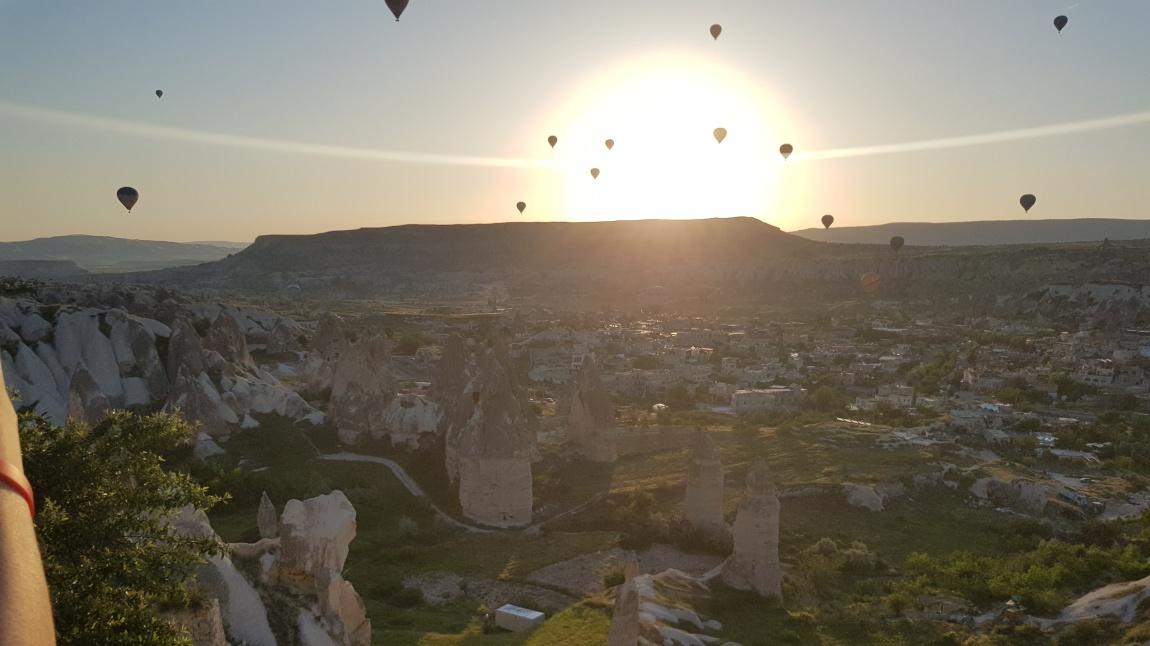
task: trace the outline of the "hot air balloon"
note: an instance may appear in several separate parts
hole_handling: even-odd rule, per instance
[[[714,137],[718,143],[722,143],[727,135],[727,129],[719,127],[715,129],[713,133]]]
[[[597,168],[591,168],[590,173],[593,178],[593,179],[597,179],[601,171]]]
[[[710,33],[716,41],[722,32],[722,26],[719,24],[713,24],[710,28]]]
[[[157,97],[158,98],[162,98],[163,94],[163,90],[157,90],[156,89],[155,94]]]
[[[120,202],[130,213],[132,209],[137,202],[139,197],[138,191],[131,187],[121,187],[117,192],[117,197]]]
[[[1059,15],[1054,19],[1053,23],[1056,29],[1059,34],[1065,28],[1068,23],[1068,17],[1064,15]]]
[[[395,17],[397,23],[399,20],[401,15],[405,10],[410,0],[386,0],[387,5]]]
[[[516,206],[521,215],[524,212],[527,206],[525,202],[521,201],[519,202],[518,202]]]
[[[901,236],[893,236],[890,241],[890,246],[896,253],[904,246],[905,242],[904,238]]]
[[[779,151],[783,158],[786,159],[790,156],[793,151],[793,147],[790,143],[785,143],[780,146]]]
[[[828,214],[821,217],[821,221],[825,229],[829,229],[829,228],[833,223],[835,219],[833,215]]]
[[[605,146],[609,151],[612,150],[615,143],[613,139],[607,139],[605,142]]]
[[[554,135],[550,135],[547,140],[550,146],[553,148],[555,147],[558,141],[558,138]]]
[[[1027,212],[1035,205],[1036,201],[1036,197],[1032,194],[1023,194],[1020,199],[1020,204],[1024,209],[1025,212]]]

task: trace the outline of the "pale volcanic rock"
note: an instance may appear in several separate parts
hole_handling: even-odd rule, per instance
[[[203,357],[203,350],[199,335],[189,322],[183,318],[178,318],[173,324],[167,352],[167,378],[175,386],[182,368],[191,376],[199,375],[205,368]]]
[[[384,425],[394,445],[402,444],[417,448],[421,438],[433,436],[437,429],[440,413],[438,405],[429,399],[416,395],[404,394],[393,399],[385,414]]]
[[[226,451],[216,443],[212,437],[206,433],[201,432],[197,434],[196,441],[193,447],[193,458],[197,460],[205,460],[211,457],[226,454]]]
[[[110,338],[121,373],[135,373],[147,383],[147,390],[151,397],[162,399],[167,396],[169,384],[166,372],[156,348],[156,337],[151,327],[139,318],[120,311],[107,312],[106,320],[111,326]]]
[[[704,431],[699,431],[694,441],[693,454],[688,466],[685,503],[685,518],[691,525],[709,536],[718,537],[725,536],[728,532],[724,516],[724,473],[718,450],[712,437]]]
[[[182,367],[172,387],[169,399],[165,406],[166,410],[180,409],[188,420],[199,423],[208,434],[215,437],[228,435],[230,425],[239,424],[239,419],[235,413],[223,400],[205,371],[192,376],[187,367]]]
[[[67,406],[66,399],[60,395],[54,374],[35,352],[25,344],[21,343],[17,347],[14,363],[15,371],[27,384],[22,394],[25,402],[36,402],[36,410],[48,420],[58,424],[66,420]]]
[[[265,491],[262,493],[257,515],[257,527],[261,538],[275,538],[278,534],[278,515],[274,505]]]
[[[236,317],[237,313],[230,309],[226,309],[218,314],[211,324],[203,341],[204,350],[218,352],[227,362],[244,366],[249,368],[254,367],[247,345],[244,329]]]
[[[268,354],[275,355],[287,353],[295,351],[299,349],[299,344],[298,339],[300,332],[299,326],[292,324],[286,319],[279,319],[269,333],[265,349]]]
[[[261,369],[256,369],[252,372],[224,374],[221,378],[220,384],[229,404],[238,416],[250,414],[274,414],[283,416],[295,421],[307,420],[318,411],[304,400],[299,394],[287,387],[270,373]]]
[[[884,496],[874,487],[868,485],[854,484],[844,484],[843,487],[847,502],[852,506],[859,507],[878,512],[884,510]]]
[[[635,580],[638,575],[639,566],[635,555],[631,552],[624,566],[625,581],[617,588],[611,624],[608,635],[608,646],[637,646],[639,639],[639,607],[640,603],[639,594]]]
[[[89,423],[95,423],[103,419],[109,408],[109,403],[95,380],[85,366],[81,365],[74,370],[71,380],[67,410],[67,418],[78,422]]]
[[[385,419],[387,408],[398,389],[389,371],[390,356],[385,336],[374,336],[359,341],[344,348],[341,352],[333,374],[329,415],[342,443],[354,444],[369,438],[381,438],[386,434]]]
[[[195,607],[190,607],[163,611],[162,616],[170,622],[183,630],[191,641],[192,646],[228,646],[224,628],[220,604],[218,599],[210,598],[199,602]]]
[[[529,524],[532,516],[533,499],[531,465],[532,444],[527,437],[529,429],[513,392],[510,380],[498,362],[493,361],[472,417],[462,430],[459,447],[459,493],[462,510],[466,517],[476,522],[495,527],[515,527]]]
[[[84,364],[110,403],[115,404],[121,400],[123,391],[119,368],[111,342],[100,330],[99,312],[94,310],[84,310],[75,312],[61,313],[57,317],[54,340],[61,366],[71,374],[79,366]]]
[[[331,357],[337,355],[341,350],[345,340],[344,324],[342,318],[335,314],[325,313],[318,323],[317,329],[310,343],[310,349],[323,357]]]
[[[467,364],[468,354],[463,339],[456,333],[452,333],[447,340],[441,358],[436,366],[436,370],[432,383],[432,396],[443,403],[457,397],[471,377],[467,373]]]
[[[52,334],[53,328],[51,323],[50,323],[37,313],[33,313],[25,315],[19,325],[19,332],[22,339],[29,344],[34,344],[44,340]]]
[[[744,500],[739,508],[733,528],[734,552],[722,568],[721,579],[731,587],[742,590],[752,590],[764,597],[781,598],[782,573],[778,553],[780,504],[770,471],[765,462],[760,459],[752,466],[747,475]]]
[[[617,451],[615,439],[615,409],[608,392],[603,384],[593,357],[587,357],[583,362],[572,390],[570,411],[568,417],[568,438],[580,455],[594,462],[605,463],[614,462],[617,458]]]
[[[61,398],[66,398],[69,392],[70,378],[59,362],[55,349],[49,343],[38,343],[34,349],[36,354],[53,375],[57,387],[57,391]]]

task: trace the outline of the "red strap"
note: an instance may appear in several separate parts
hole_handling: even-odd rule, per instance
[[[23,497],[28,505],[31,516],[35,517],[35,503],[31,485],[22,472],[13,465],[0,459],[0,484],[8,485],[12,489]]]

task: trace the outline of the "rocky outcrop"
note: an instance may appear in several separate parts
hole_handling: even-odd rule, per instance
[[[363,602],[350,583],[343,579],[342,572],[350,544],[356,533],[356,511],[344,494],[338,491],[304,501],[292,500],[286,504],[279,523],[280,552],[271,568],[270,580],[297,594],[314,595],[318,600],[321,621],[336,644],[350,646],[370,643],[371,631]]]
[[[191,641],[192,646],[229,646],[225,634],[219,599],[211,598],[191,607],[166,611],[162,614],[166,619],[180,628]]]
[[[468,353],[463,340],[457,333],[452,333],[448,338],[436,369],[432,384],[432,397],[441,402],[446,402],[456,398],[470,379],[467,373],[467,365]]]
[[[81,365],[74,370],[69,390],[67,417],[74,421],[91,424],[98,422],[104,418],[109,408],[109,402],[92,376],[86,368]]]
[[[459,460],[459,494],[463,515],[476,522],[495,527],[513,527],[527,525],[531,522],[533,502],[531,459],[533,444],[530,440],[530,430],[514,394],[510,380],[500,364],[492,360],[483,388],[477,394],[474,413],[466,425],[461,429],[458,454]]]
[[[607,463],[614,462],[617,458],[617,450],[615,438],[615,409],[608,392],[602,382],[593,357],[587,357],[583,362],[572,390],[570,409],[568,417],[568,439],[580,455],[594,462]]]
[[[884,511],[884,497],[873,487],[868,485],[852,484],[845,484],[843,487],[847,502],[852,506],[864,508],[873,511]]]
[[[384,424],[393,445],[404,445],[412,447],[418,447],[422,438],[433,438],[438,426],[440,411],[436,403],[422,396],[406,394],[394,398],[385,413]]]
[[[165,406],[166,410],[180,410],[188,419],[198,422],[206,433],[214,437],[226,436],[230,431],[230,426],[239,423],[239,419],[234,410],[225,403],[212,381],[204,371],[194,375],[187,366],[181,368],[172,386],[172,390],[169,400]]]
[[[15,375],[25,382],[21,395],[23,400],[27,403],[35,402],[35,410],[52,422],[63,423],[67,412],[67,397],[62,395],[56,374],[39,356],[23,343],[18,343],[13,363]]]
[[[257,515],[257,527],[260,537],[266,539],[275,538],[278,534],[278,516],[274,505],[268,496],[266,490],[262,493]]]
[[[143,381],[146,389],[146,399],[164,399],[168,396],[169,383],[165,369],[160,359],[156,346],[155,326],[163,326],[157,321],[153,321],[149,324],[137,317],[116,310],[106,314],[106,320],[111,326],[110,337],[117,362],[122,373],[136,376]],[[141,398],[137,394],[135,399]]]
[[[764,597],[781,598],[782,573],[778,554],[780,502],[768,466],[761,459],[752,466],[747,475],[744,500],[739,508],[733,528],[734,551],[723,567],[720,578],[728,585],[739,590],[752,590]]]
[[[279,319],[268,335],[266,346],[266,352],[270,355],[279,355],[293,352],[299,349],[298,337],[299,333],[298,326],[289,325],[287,319]]]
[[[692,458],[688,466],[685,505],[685,517],[688,522],[706,535],[714,538],[725,537],[728,531],[724,517],[724,474],[718,450],[712,437],[704,431],[699,431],[695,439]]]
[[[373,336],[347,346],[341,352],[333,374],[329,415],[341,441],[347,444],[355,444],[370,438],[382,438],[386,433],[385,417],[387,409],[397,390],[395,383],[389,372],[389,354],[386,337]]]
[[[226,309],[219,313],[211,324],[202,345],[205,350],[218,352],[227,362],[244,366],[250,368],[254,367],[247,345],[244,331],[231,310]]]
[[[94,310],[83,310],[58,314],[54,340],[59,360],[64,369],[70,374],[80,366],[86,367],[102,392],[114,406],[122,402],[123,390],[119,368],[111,342],[100,330],[99,312]]]
[[[196,376],[205,369],[203,358],[203,350],[199,335],[187,320],[183,318],[178,318],[173,325],[167,351],[167,364],[166,369],[169,382],[175,384],[181,370],[185,370],[189,375]]]
[[[1043,485],[1035,481],[1021,478],[1008,481],[993,477],[984,477],[975,481],[970,488],[971,493],[977,498],[988,501],[993,504],[1007,507],[1022,514],[1040,515],[1045,509],[1048,499],[1048,492]]]
[[[608,635],[608,646],[636,646],[639,642],[639,595],[635,579],[638,575],[638,561],[632,552],[624,565],[624,582],[617,588],[610,629]]]

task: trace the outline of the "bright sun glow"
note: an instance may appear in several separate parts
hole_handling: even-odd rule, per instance
[[[657,55],[625,65],[592,82],[570,102],[554,153],[562,171],[563,209],[567,218],[579,220],[761,216],[766,212],[783,162],[777,151],[780,144],[778,108],[751,81],[714,62]],[[726,128],[727,136],[720,145],[713,136],[716,128]],[[614,148],[608,152],[605,139],[614,139]],[[601,169],[597,180],[592,177],[591,168]]]

